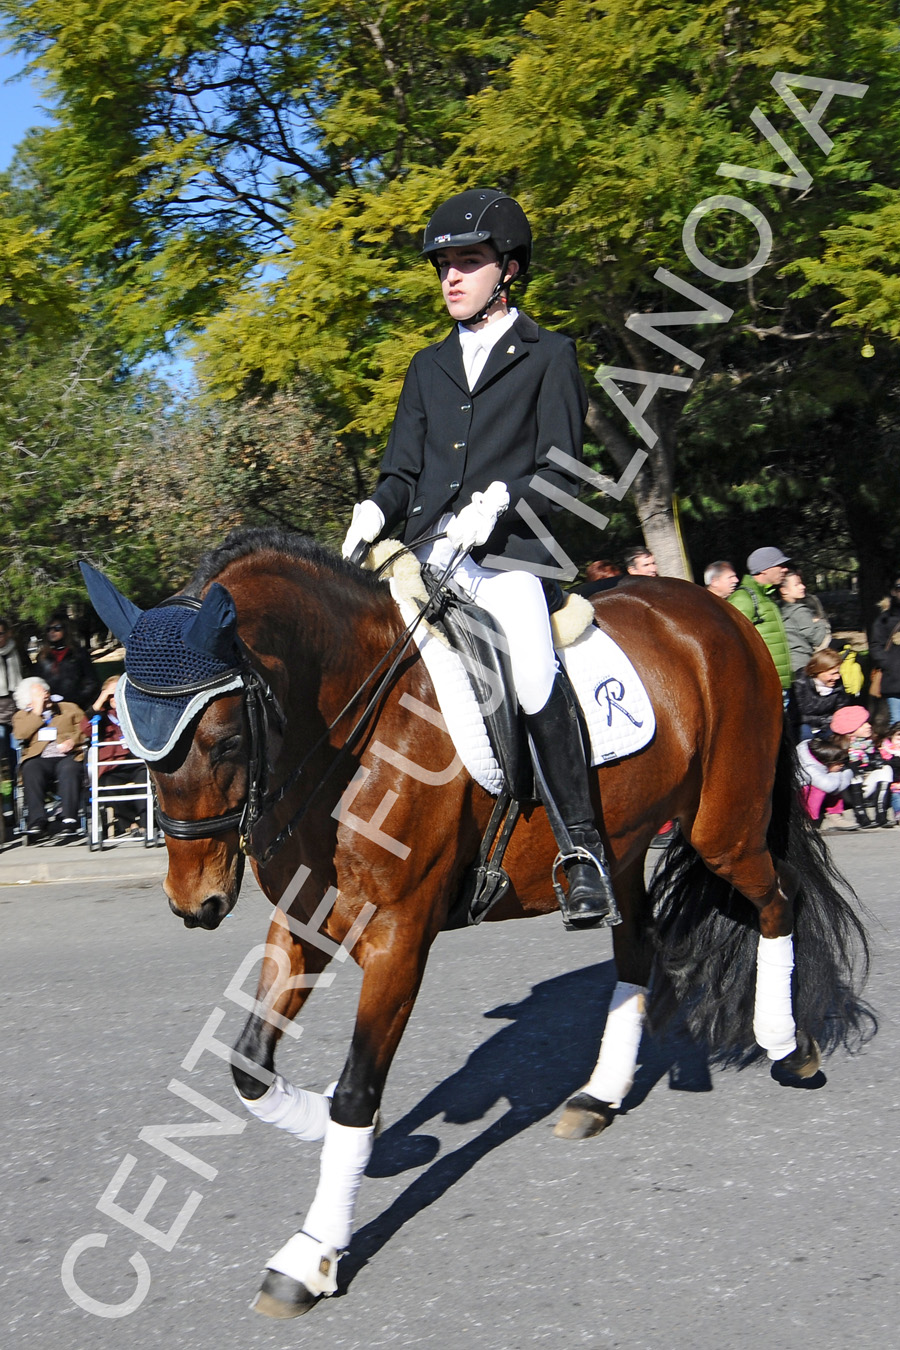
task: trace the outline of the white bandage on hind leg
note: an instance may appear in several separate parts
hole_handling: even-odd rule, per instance
[[[792,975],[794,959],[792,936],[759,939],[753,1030],[757,1043],[765,1049],[770,1060],[780,1060],[794,1051],[797,1045],[792,1002]]]
[[[324,1139],[330,1116],[330,1096],[303,1090],[286,1081],[281,1075],[276,1075],[274,1081],[262,1097],[255,1100],[249,1099],[238,1093],[239,1098],[248,1111],[264,1122],[273,1124],[304,1140],[315,1141]]]
[[[618,1108],[632,1086],[646,1009],[646,987],[619,981],[614,988],[597,1063],[589,1081],[582,1090],[598,1100]]]

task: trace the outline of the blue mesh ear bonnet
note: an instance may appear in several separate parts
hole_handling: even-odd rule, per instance
[[[230,624],[221,632],[222,641],[197,642],[198,602],[178,597],[140,615],[127,639],[125,673],[117,687],[117,706],[124,739],[134,755],[148,761],[159,760],[169,753],[191,721],[211,699],[242,686],[241,659]],[[218,586],[232,606],[231,597]]]

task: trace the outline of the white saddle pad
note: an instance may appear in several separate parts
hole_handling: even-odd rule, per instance
[[[589,730],[593,765],[615,760],[637,752],[649,743],[655,731],[655,716],[643,684],[628,657],[608,635],[597,627],[591,627],[569,646],[558,652],[578,697]],[[415,640],[433,682],[443,717],[458,755],[471,777],[491,794],[500,794],[504,778],[491,746],[483,718],[459,653],[448,648],[421,624],[415,629]],[[418,613],[412,604],[399,598],[393,580],[390,585],[405,623],[410,623]]]

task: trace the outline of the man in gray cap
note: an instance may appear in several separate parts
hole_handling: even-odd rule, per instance
[[[790,560],[779,548],[770,546],[757,549],[750,554],[747,560],[747,572],[728,601],[755,625],[771,654],[781,681],[785,707],[792,682],[790,650],[779,607],[772,595],[787,575]]]

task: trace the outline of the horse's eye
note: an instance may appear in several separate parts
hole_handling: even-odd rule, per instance
[[[242,737],[238,735],[233,735],[217,743],[210,752],[210,762],[214,764],[224,759],[233,758],[239,754],[242,746]]]

